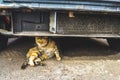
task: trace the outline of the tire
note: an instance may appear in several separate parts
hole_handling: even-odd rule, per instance
[[[1,35],[0,36],[0,51],[6,48],[7,46],[8,41],[8,37]]]
[[[4,36],[5,35],[0,34],[0,51],[6,48],[7,46],[8,41],[8,37]],[[3,29],[10,30],[7,28],[9,28],[7,23],[5,21],[5,16],[0,16],[0,28]]]
[[[120,50],[120,39],[112,38],[108,38],[107,41],[111,49],[116,50]]]

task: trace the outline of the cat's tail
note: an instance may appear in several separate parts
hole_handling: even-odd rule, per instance
[[[26,61],[22,64],[21,69],[26,69],[27,66],[28,68],[28,61]]]

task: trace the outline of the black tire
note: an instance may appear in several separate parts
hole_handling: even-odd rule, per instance
[[[0,34],[0,51],[6,48],[7,46],[8,41],[8,37],[4,36],[5,35]],[[3,29],[10,30],[7,28],[9,28],[7,23],[5,21],[5,16],[0,16],[0,28]]]
[[[120,39],[112,38],[108,38],[107,41],[108,42],[111,49],[116,50],[120,50]]]
[[[7,46],[8,41],[8,37],[6,37],[2,35],[0,35],[0,51],[6,48]]]

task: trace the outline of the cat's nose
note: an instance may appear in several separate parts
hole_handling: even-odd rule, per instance
[[[39,42],[42,44],[44,42]]]

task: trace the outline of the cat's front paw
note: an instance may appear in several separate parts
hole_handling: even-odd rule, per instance
[[[34,67],[34,64],[30,64],[31,67]]]
[[[30,61],[29,64],[31,67],[35,67],[33,66],[35,65],[33,61]]]
[[[61,60],[61,57],[58,57],[56,58],[58,62],[59,61]]]

